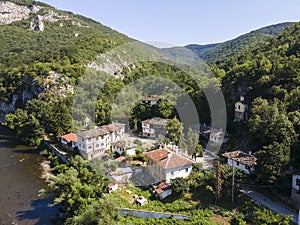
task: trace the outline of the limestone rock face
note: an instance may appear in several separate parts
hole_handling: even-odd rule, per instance
[[[42,20],[42,16],[39,15],[33,18],[32,19],[30,25],[30,30],[39,31],[44,31],[44,24]]]
[[[25,19],[29,19],[29,15],[31,11],[28,7],[24,6],[20,6],[10,2],[0,2],[0,24],[9,24],[13,22],[19,21]]]

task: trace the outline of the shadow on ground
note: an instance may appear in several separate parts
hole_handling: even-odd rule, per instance
[[[38,225],[53,225],[53,224],[57,225],[62,224],[62,222],[54,218],[58,215],[59,211],[59,206],[52,206],[54,207],[49,206],[50,202],[52,202],[48,199],[40,199],[38,200],[32,200],[31,205],[32,209],[23,211],[18,211],[17,214],[17,219],[20,221],[27,221],[25,220],[33,221],[37,221],[33,224]]]

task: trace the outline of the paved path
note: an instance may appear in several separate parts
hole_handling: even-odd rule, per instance
[[[202,163],[203,167],[203,169],[212,169],[213,165],[213,160],[217,159],[217,156],[212,153],[211,154],[208,150],[204,151],[204,153],[203,157],[197,157],[196,162],[198,163]]]
[[[240,190],[240,191],[256,201],[261,204],[279,214],[286,215],[292,215],[293,217],[293,222],[297,223],[298,219],[298,214],[288,207],[280,203],[272,201],[272,200],[258,192],[255,191],[248,188],[247,188]]]

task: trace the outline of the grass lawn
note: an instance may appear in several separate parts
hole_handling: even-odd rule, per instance
[[[122,208],[140,209],[145,210],[160,212],[165,212],[177,214],[190,215],[194,210],[199,209],[199,204],[207,205],[203,207],[204,209],[214,202],[214,196],[209,190],[203,189],[192,190],[188,192],[183,195],[178,195],[174,194],[166,198],[162,201],[155,199],[151,194],[148,189],[143,189],[133,186],[120,189],[115,192],[109,194],[108,198],[115,203],[117,207]],[[212,215],[212,220],[222,225],[229,225],[231,217],[229,216],[230,212],[226,215],[221,215],[218,211]],[[134,203],[133,195],[144,196],[148,201],[148,205],[140,206]],[[129,190],[132,193],[128,193]]]
[[[123,207],[134,209],[140,209],[152,211],[173,213],[184,214],[188,215],[191,210],[196,208],[194,204],[190,204],[190,202],[186,201],[185,197],[174,195],[169,196],[162,201],[155,199],[148,190],[144,190],[140,188],[131,186],[132,187],[127,187],[119,190],[108,195],[109,199],[110,199],[119,207]],[[140,206],[134,203],[133,195],[144,196],[148,201],[148,205]],[[130,195],[126,190],[131,191]]]

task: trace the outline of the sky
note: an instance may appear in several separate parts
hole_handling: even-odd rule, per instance
[[[290,21],[295,22],[300,20],[300,0],[197,0],[104,0],[86,0],[82,1],[76,0],[39,0],[62,10],[70,11],[93,19],[132,38],[145,42],[162,42],[181,46],[189,44],[205,44],[221,42],[232,39],[256,29],[269,25]]]

